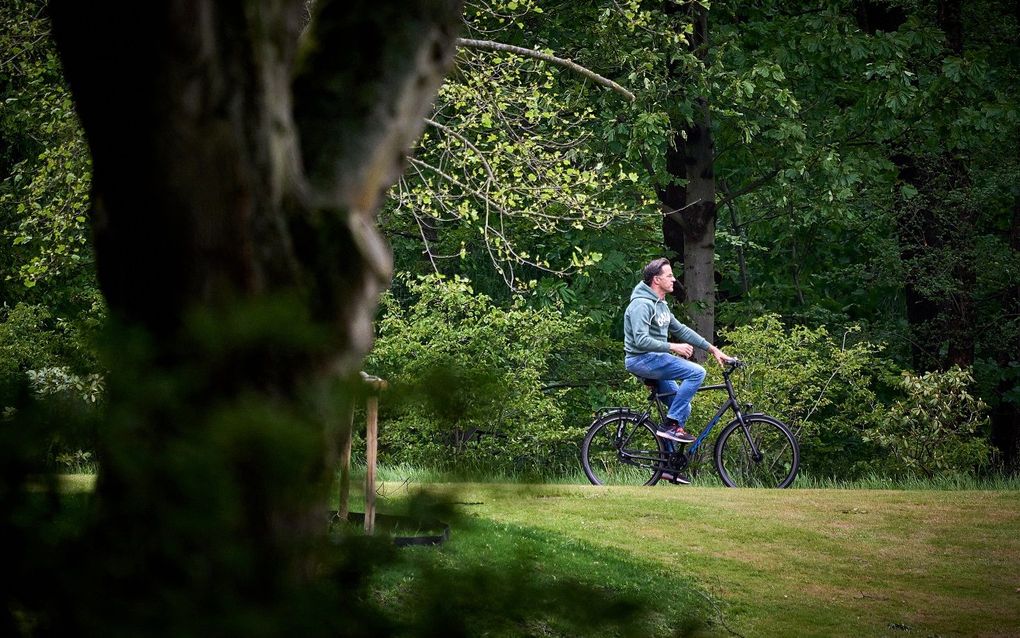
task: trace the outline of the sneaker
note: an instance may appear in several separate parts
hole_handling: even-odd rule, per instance
[[[664,471],[661,475],[661,479],[674,484],[678,484],[689,485],[691,482],[688,476],[684,474]]]
[[[688,433],[681,427],[676,427],[660,429],[656,431],[656,436],[657,436],[682,443],[689,443],[694,442],[696,438]]]

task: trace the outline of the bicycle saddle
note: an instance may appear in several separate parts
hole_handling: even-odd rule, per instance
[[[646,386],[652,389],[658,389],[658,381],[654,379],[650,379],[638,376],[639,375],[634,375]]]

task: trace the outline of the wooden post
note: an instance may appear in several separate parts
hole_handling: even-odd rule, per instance
[[[362,372],[361,376],[368,389],[366,400],[367,421],[366,426],[366,464],[365,487],[365,532],[370,535],[374,533],[375,513],[375,486],[378,439],[378,396],[388,385],[386,381],[377,377]]]
[[[355,402],[354,397],[351,398],[347,412],[342,416],[340,446],[341,453],[340,460],[340,479],[338,512],[340,520],[344,521],[348,520],[349,508],[350,476],[350,464],[353,434],[353,425]]]
[[[366,464],[365,487],[365,515],[364,522],[366,534],[372,535],[374,531],[375,513],[375,489],[378,424],[378,396],[373,393],[367,397],[366,404],[367,412],[366,435]]]

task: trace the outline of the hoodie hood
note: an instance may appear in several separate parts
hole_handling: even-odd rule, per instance
[[[646,299],[655,303],[662,301],[652,288],[642,281],[636,285],[632,291],[630,298],[631,301],[638,299]]]

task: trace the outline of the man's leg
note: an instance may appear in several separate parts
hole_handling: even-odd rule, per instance
[[[679,388],[679,384],[671,379],[657,379],[657,392],[660,400],[667,409],[668,411]]]
[[[688,419],[691,413],[691,401],[703,382],[706,375],[705,368],[694,362],[677,357],[671,357],[676,362],[671,365],[670,370],[672,378],[682,380],[668,411],[668,417],[675,420],[682,427]]]
[[[626,369],[640,377],[659,380],[658,389],[659,394],[675,392],[672,402],[670,402],[667,416],[682,426],[690,415],[691,409],[690,404],[693,397],[705,378],[705,369],[698,364],[666,353],[649,353],[626,358]],[[673,380],[675,379],[682,381],[678,386]]]

